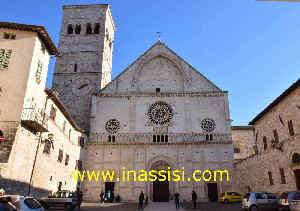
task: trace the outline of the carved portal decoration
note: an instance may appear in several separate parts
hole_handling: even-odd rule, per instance
[[[152,164],[151,169],[152,170],[160,171],[161,170],[167,170],[165,171],[169,170],[168,167],[169,167],[171,168],[167,162],[162,160],[159,160]]]
[[[201,121],[201,126],[202,130],[209,133],[209,132],[213,132],[215,130],[216,124],[214,120],[209,118],[206,118]]]
[[[161,101],[159,101],[150,105],[149,109],[148,110],[147,115],[150,121],[155,125],[161,125],[159,126],[167,125],[169,124],[173,117],[173,111],[170,105],[165,102]]]
[[[116,119],[111,119],[107,121],[105,127],[106,131],[109,133],[114,134],[118,132],[120,128],[120,122]]]

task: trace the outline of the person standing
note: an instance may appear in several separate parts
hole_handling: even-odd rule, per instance
[[[83,199],[83,195],[82,191],[78,191],[77,197],[78,201],[78,208],[80,211],[81,204]]]
[[[101,190],[100,197],[100,203],[103,203],[104,201],[104,194],[103,190]]]
[[[196,209],[196,205],[197,195],[195,191],[193,189],[192,194],[193,208],[194,209]]]
[[[110,202],[111,194],[110,190],[108,190],[107,195],[107,201]]]
[[[144,194],[142,190],[139,196],[139,199],[138,210],[143,210],[143,208]]]
[[[176,209],[179,209],[179,200],[180,194],[176,192],[174,196],[175,203]]]

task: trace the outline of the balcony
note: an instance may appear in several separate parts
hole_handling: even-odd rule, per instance
[[[33,108],[24,108],[21,119],[21,125],[28,130],[34,133],[41,132],[48,132],[47,122],[45,118],[43,118],[44,114],[44,112],[40,111],[40,113],[37,109]]]

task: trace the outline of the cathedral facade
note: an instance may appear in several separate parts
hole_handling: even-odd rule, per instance
[[[84,200],[99,200],[100,191],[110,192],[126,201],[136,201],[141,190],[153,201],[169,201],[177,191],[183,200],[190,200],[192,191],[196,192],[200,200],[204,201],[217,199],[220,193],[231,189],[231,181],[196,181],[192,179],[193,171],[198,170],[227,170],[231,172],[233,161],[233,153],[228,98],[228,92],[222,90],[196,70],[160,41],[156,43],[112,81],[110,82],[114,33],[115,28],[110,10],[108,5],[91,5],[87,6],[64,6],[64,15],[59,46],[61,54],[57,60],[53,84],[53,88],[60,93],[60,98],[78,124],[89,133],[85,164],[86,170],[114,171],[116,175],[111,181],[84,181]],[[128,170],[144,171],[159,170],[173,171],[177,169],[184,170],[186,179],[178,181],[120,181],[124,168]]]

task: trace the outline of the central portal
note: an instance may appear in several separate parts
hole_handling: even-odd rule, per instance
[[[156,202],[168,202],[169,200],[169,182],[167,181],[160,181],[156,180],[158,181],[153,182],[153,201]]]
[[[157,174],[157,180],[153,182],[153,202],[168,202],[170,198],[169,183],[167,180],[167,179],[165,181],[159,181],[158,179],[164,177],[159,177]],[[169,171],[170,169],[168,168],[169,166],[167,162],[163,161],[159,160],[161,161],[158,161],[153,164],[151,169],[154,170],[158,171],[162,170]],[[165,173],[166,179],[167,177],[167,173],[166,175]]]

